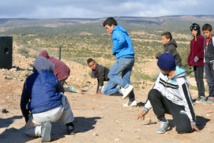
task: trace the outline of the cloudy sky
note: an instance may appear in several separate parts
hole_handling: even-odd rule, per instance
[[[205,2],[201,0],[1,0],[0,7],[0,18],[61,18],[97,18],[113,16],[139,16],[153,17],[171,15],[214,15],[214,0],[206,0]]]

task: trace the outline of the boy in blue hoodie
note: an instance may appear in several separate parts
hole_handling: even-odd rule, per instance
[[[112,35],[112,39],[113,45],[112,53],[116,58],[117,60],[113,66],[112,66],[108,75],[109,79],[110,79],[103,90],[103,94],[105,94],[107,90],[108,91],[118,87],[117,86],[118,84],[121,88],[121,90],[120,90],[123,95],[122,99],[124,99],[129,96],[129,102],[123,105],[126,106],[136,106],[137,104],[135,100],[135,96],[133,91],[133,87],[130,82],[130,78],[134,64],[135,60],[134,59],[135,54],[130,36],[129,35],[125,29],[121,26],[117,24],[117,21],[112,17],[108,17],[103,23],[103,27],[105,27],[108,33]]]
[[[51,141],[51,122],[54,122],[60,119],[67,127],[67,134],[74,134],[74,124],[73,126],[74,117],[68,101],[65,95],[63,95],[64,90],[57,78],[53,73],[54,65],[49,61],[45,58],[41,57],[37,57],[34,63],[34,71],[25,81],[21,97],[21,101],[20,104],[21,110],[26,122],[25,130],[25,134],[29,136],[37,137],[41,136],[41,141],[44,142]]]

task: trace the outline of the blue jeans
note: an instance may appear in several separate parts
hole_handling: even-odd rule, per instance
[[[124,88],[125,87],[127,87],[130,83],[130,78],[132,71],[132,69],[134,65],[134,58],[119,58],[121,59],[117,59],[116,63],[113,65],[108,74],[108,78],[110,79],[107,83],[104,89],[103,90],[103,94],[107,95],[115,93],[119,91],[120,89],[120,88],[116,86],[118,85]],[[129,100],[131,101],[135,100],[135,96],[133,90],[129,95]]]

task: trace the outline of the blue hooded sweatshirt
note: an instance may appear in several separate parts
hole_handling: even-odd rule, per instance
[[[59,106],[62,105],[62,100],[63,94],[60,92],[64,92],[62,85],[59,83],[56,77],[52,72],[54,68],[54,65],[46,59],[42,57],[37,57],[34,63],[34,71],[26,80],[23,88],[21,100],[21,109],[24,116],[27,122],[28,118],[29,110],[32,114],[44,112]],[[27,108],[26,110],[26,106],[27,104]]]
[[[122,27],[122,26],[118,25],[114,27],[112,33],[112,37],[113,47],[112,51],[113,55],[115,55],[117,59],[122,58],[134,58],[135,53],[134,50],[132,42],[130,37],[126,30]]]

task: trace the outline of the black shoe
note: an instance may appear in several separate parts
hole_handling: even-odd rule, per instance
[[[74,127],[70,126],[68,126],[67,129],[67,134],[70,135],[74,135],[76,133]]]

